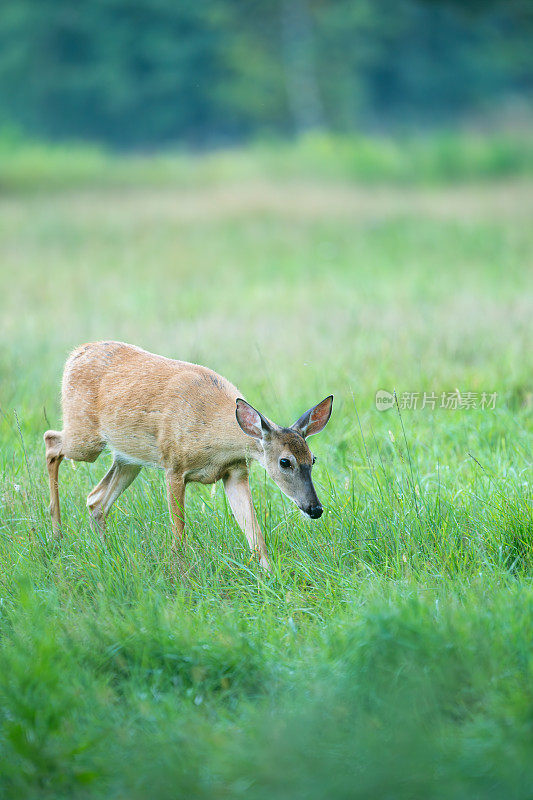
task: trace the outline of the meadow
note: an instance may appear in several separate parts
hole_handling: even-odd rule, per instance
[[[405,181],[392,168],[347,180],[306,169],[261,168],[232,173],[222,155],[218,171],[189,163],[186,175],[157,166],[129,174],[127,164],[71,169],[72,159],[57,157],[57,182],[34,166],[46,153],[12,162],[0,202],[0,796],[7,798],[291,798],[528,799],[533,793],[533,529],[532,488],[533,338],[531,178],[517,155],[516,169],[455,176],[434,168],[431,180]],[[109,454],[90,465],[63,462],[59,475],[64,536],[52,543],[42,433],[60,426],[59,386],[64,358],[80,342],[120,339],[168,356],[206,364],[235,383],[251,403],[280,424],[288,424],[330,392],[335,396],[333,416],[323,433],[309,441],[318,460],[312,475],[325,511],[318,522],[306,521],[256,466],[250,483],[273,566],[266,575],[251,558],[220,487],[188,487],[187,581],[176,578],[162,474],[145,469],[110,514],[106,545],[90,527],[84,499],[110,464]],[[376,409],[377,390],[396,391],[397,402],[386,412]]]

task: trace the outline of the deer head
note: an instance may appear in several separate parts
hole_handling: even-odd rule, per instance
[[[307,437],[320,432],[328,422],[332,410],[333,396],[329,396],[318,404],[307,411],[292,425],[287,428],[278,426],[269,420],[243,399],[236,399],[236,418],[243,432],[257,440],[262,447],[263,457],[260,459],[268,474],[284,494],[294,502],[300,510],[313,519],[319,518],[324,511],[317,495],[311,477],[311,472],[315,459],[306,442]]]

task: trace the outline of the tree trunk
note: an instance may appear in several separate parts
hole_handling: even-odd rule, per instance
[[[313,34],[312,23],[307,0],[281,0],[281,15],[282,37],[287,93],[295,130],[298,134],[323,126],[323,110],[316,75],[313,47]]]

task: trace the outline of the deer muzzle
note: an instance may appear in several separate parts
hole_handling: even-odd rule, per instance
[[[306,512],[310,518],[315,519],[316,519],[320,518],[323,512],[323,509],[320,503],[309,508]]]

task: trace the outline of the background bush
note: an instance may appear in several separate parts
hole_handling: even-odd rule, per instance
[[[196,6],[185,0],[98,0],[73,6],[68,0],[4,0],[0,24],[0,124],[15,124],[26,134],[39,138],[92,140],[120,147],[146,148],[177,142],[197,148],[268,135],[284,136],[316,129],[344,132],[446,126],[467,121],[501,125],[505,119],[519,120],[526,112],[532,80],[529,50],[532,22],[529,4],[520,0],[481,0],[466,4],[451,0],[383,0],[378,3],[367,0],[279,0],[244,4],[230,0],[205,0]]]

